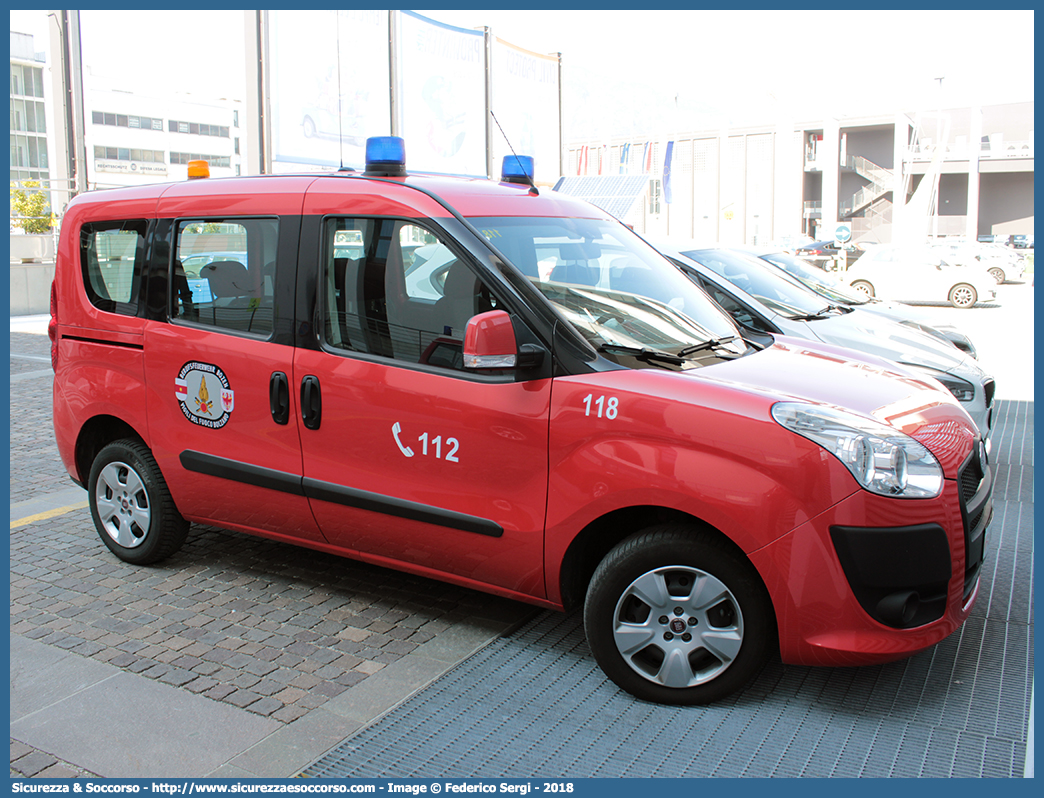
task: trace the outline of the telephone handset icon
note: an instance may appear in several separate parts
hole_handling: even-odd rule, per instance
[[[409,446],[405,446],[400,440],[399,436],[401,432],[401,427],[399,422],[395,422],[392,428],[393,435],[396,443],[404,456],[409,457],[414,456],[414,452]]]

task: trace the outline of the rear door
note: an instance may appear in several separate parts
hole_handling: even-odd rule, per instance
[[[299,215],[277,213],[285,204],[263,196],[164,199],[159,208],[161,219],[153,269],[162,276],[163,297],[152,296],[153,304],[163,304],[162,319],[149,322],[145,334],[149,426],[153,452],[168,482],[179,510],[193,521],[255,531],[287,539],[323,540],[301,489],[301,458],[297,408],[293,382],[292,300],[300,222]],[[226,207],[243,208],[243,216],[215,212]]]
[[[316,228],[320,230],[316,323],[317,345],[297,349],[295,367],[305,420],[301,434],[306,488],[318,523],[328,539],[378,562],[407,566],[420,573],[447,574],[531,595],[545,596],[542,573],[543,533],[547,486],[547,452],[551,377],[524,378],[514,372],[475,373],[463,370],[461,352],[465,326],[473,314],[505,306],[480,277],[465,252],[430,222],[385,213],[369,215],[326,214]],[[341,252],[335,242],[349,238],[362,244],[358,253]],[[347,200],[342,205],[367,207]]]

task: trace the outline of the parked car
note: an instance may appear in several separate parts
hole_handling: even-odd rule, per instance
[[[984,439],[988,440],[993,425],[992,408],[996,382],[972,359],[949,343],[888,318],[843,304],[827,303],[822,296],[772,265],[749,254],[717,246],[702,246],[696,242],[651,239],[650,243],[674,261],[688,277],[699,285],[742,326],[762,333],[779,334],[828,343],[891,360],[941,382],[950,390],[977,424]]]
[[[402,138],[369,139],[364,172],[205,179],[78,194],[66,207],[51,292],[52,409],[57,450],[70,477],[84,489],[99,538],[113,555],[136,566],[159,562],[181,549],[193,523],[267,537],[554,609],[582,608],[587,642],[609,679],[645,701],[706,704],[740,690],[777,653],[784,663],[837,666],[888,662],[931,647],[955,632],[974,610],[992,510],[992,475],[982,435],[956,396],[924,371],[825,343],[742,331],[706,293],[626,226],[590,203],[535,187],[516,157],[506,163],[499,183],[408,171]],[[217,260],[203,267],[215,297],[202,308],[181,294],[177,261],[191,254],[227,249],[230,234],[245,242],[247,261]],[[135,252],[106,284],[98,253]],[[424,260],[406,250],[421,242],[443,246]],[[362,259],[337,255],[337,232],[343,249],[362,244]],[[426,278],[414,285],[405,278],[410,267]],[[456,258],[441,278],[446,251]]]
[[[997,244],[943,240],[930,245],[933,251],[940,253],[945,260],[958,265],[981,267],[987,270],[998,284],[1011,280],[1019,280],[1025,271],[1025,264],[1022,256],[1010,248]]]
[[[977,350],[969,337],[955,326],[939,324],[924,311],[911,305],[871,297],[854,289],[835,276],[796,256],[782,250],[760,247],[736,247],[740,251],[747,252],[781,269],[830,301],[872,312],[906,325],[951,344],[972,357],[977,359]]]
[[[927,246],[906,247],[881,244],[870,249],[844,273],[844,279],[849,285],[871,297],[879,297],[910,302],[936,302],[947,301],[956,308],[970,308],[979,302],[989,302],[996,298],[996,283],[993,277],[981,267],[955,265]]]
[[[802,257],[837,258],[843,253],[849,265],[860,258],[864,250],[860,245],[854,244],[839,245],[835,240],[821,240],[795,248],[794,253]]]
[[[1034,249],[1034,238],[1033,234],[1018,234],[1013,236],[1012,246],[1016,249]]]

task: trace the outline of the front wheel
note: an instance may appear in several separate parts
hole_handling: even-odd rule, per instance
[[[775,640],[774,618],[769,597],[751,563],[717,537],[690,526],[653,527],[628,539],[609,552],[596,570],[589,585],[584,612],[585,631],[592,651],[601,668],[617,685],[638,698],[660,703],[686,705],[711,703],[741,688],[764,666]]]
[[[988,271],[993,278],[997,284],[1002,284],[1006,281],[1006,276],[1004,270],[999,267],[991,267]]]
[[[186,540],[189,524],[178,512],[157,464],[146,446],[134,440],[121,440],[107,445],[98,454],[93,462],[88,481],[89,505],[99,536],[108,548],[122,560],[135,564],[150,564],[166,558],[178,550]]]
[[[958,284],[951,288],[948,297],[949,301],[954,308],[970,308],[977,303],[977,293],[974,287],[968,284]]]
[[[863,294],[869,298],[875,298],[875,291],[873,285],[867,281],[857,280],[852,283],[851,287],[855,290]]]

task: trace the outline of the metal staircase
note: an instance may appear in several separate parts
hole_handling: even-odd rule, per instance
[[[871,205],[886,194],[892,191],[894,176],[892,171],[879,166],[860,156],[854,156],[848,158],[844,165],[866,180],[870,181],[870,184],[862,188],[849,200],[840,203],[841,218],[849,219],[856,213]]]

